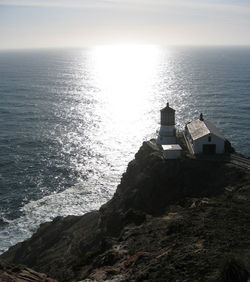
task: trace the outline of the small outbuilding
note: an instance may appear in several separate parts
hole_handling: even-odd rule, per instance
[[[167,145],[162,145],[163,151],[163,157],[166,159],[176,159],[180,157],[181,155],[182,149],[179,144],[171,144]]]
[[[225,151],[225,139],[216,127],[210,122],[206,120],[203,120],[203,116],[201,114],[201,118],[193,121],[187,124],[185,128],[185,135],[186,139],[189,144],[190,151],[194,154],[201,154],[199,153],[208,154],[223,154]]]

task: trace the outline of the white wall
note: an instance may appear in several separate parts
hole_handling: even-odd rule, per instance
[[[175,136],[176,134],[176,130],[174,125],[168,126],[161,125],[160,128],[159,135],[164,136]]]
[[[176,137],[172,136],[173,137],[167,137],[161,136],[159,135],[157,139],[157,144],[162,145],[176,144],[177,140],[176,141]]]
[[[208,136],[210,135],[206,135],[198,139],[193,142],[193,149],[195,154],[202,153],[203,151],[203,145],[206,144],[216,144],[216,154],[220,154],[224,153],[224,140],[220,138],[213,134],[210,134],[211,138],[211,142],[208,142]]]
[[[165,126],[161,125],[159,133],[157,140],[157,144],[162,145],[172,144],[176,144],[176,130],[174,125],[169,126]]]
[[[163,153],[164,158],[167,159],[176,159],[180,157],[181,155],[181,150],[164,150]]]

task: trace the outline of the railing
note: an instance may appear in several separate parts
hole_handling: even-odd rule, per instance
[[[190,143],[187,139],[185,133],[186,132],[182,132],[184,139],[186,143],[188,149],[190,153],[194,155],[194,152],[192,147]]]
[[[231,154],[230,157],[230,163],[234,164],[243,168],[250,170],[250,159],[245,158],[245,157],[234,154]]]

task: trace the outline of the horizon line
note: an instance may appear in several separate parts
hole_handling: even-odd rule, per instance
[[[1,48],[0,46],[0,51],[16,51],[21,50],[19,51],[32,50],[42,50],[69,49],[91,49],[96,47],[105,46],[123,46],[121,45],[128,46],[155,46],[160,48],[164,48],[193,47],[212,47],[210,48],[217,47],[250,47],[250,44],[164,44],[144,43],[109,43],[105,44],[99,43],[101,44],[95,44],[83,46],[50,46],[22,47],[17,47]]]

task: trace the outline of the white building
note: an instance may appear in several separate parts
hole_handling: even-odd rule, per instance
[[[201,114],[201,118],[191,122],[186,125],[185,131],[185,135],[187,140],[189,144],[190,149],[193,154],[201,154],[199,153],[208,154],[221,154],[225,152],[225,139],[219,131],[213,124],[208,121],[203,119],[202,115]]]
[[[161,117],[160,128],[159,134],[157,140],[157,144],[162,145],[172,144],[176,144],[176,138],[175,119],[175,110],[170,107],[169,108],[169,103],[167,103],[166,107],[162,109],[161,109],[160,113]]]
[[[182,148],[181,148],[179,144],[173,144],[169,145],[162,145],[163,151],[163,157],[166,159],[176,159],[181,157]]]

